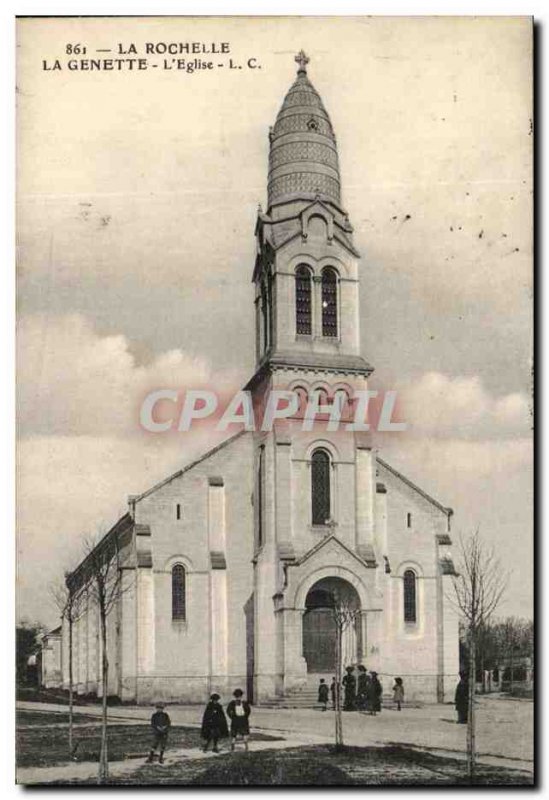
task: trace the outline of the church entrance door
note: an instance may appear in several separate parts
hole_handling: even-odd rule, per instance
[[[303,635],[303,655],[306,661],[308,673],[326,673],[334,671],[336,663],[336,625],[333,611],[335,603],[343,603],[350,608],[358,609],[361,605],[355,588],[342,578],[323,578],[312,586],[307,595],[302,629]],[[359,632],[354,624],[351,624],[350,629],[343,632],[342,651],[342,659],[345,665],[357,662],[358,656]]]
[[[336,628],[331,608],[320,607],[307,609],[303,619],[303,640],[304,656],[306,660],[308,672],[319,673],[331,672],[335,669],[336,651]]]

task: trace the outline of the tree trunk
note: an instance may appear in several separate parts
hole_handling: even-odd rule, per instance
[[[74,755],[73,730],[73,682],[74,678],[73,673],[73,625],[72,614],[68,618],[69,630],[69,728],[68,732],[69,746],[69,752],[71,759]]]
[[[99,774],[98,783],[104,783],[108,777],[107,720],[107,705],[108,683],[108,666],[107,647],[106,614],[102,608],[100,613],[101,619],[102,653],[102,686],[103,690],[102,701],[102,723]]]
[[[476,768],[476,741],[475,718],[475,706],[474,702],[475,694],[476,662],[476,644],[474,631],[470,629],[469,659],[468,708],[467,737],[467,749],[468,777],[471,782],[474,780]]]
[[[336,651],[335,680],[336,684],[335,689],[335,740],[336,748],[343,748],[343,732],[342,719],[341,696],[341,679],[342,681],[341,670],[342,642],[342,631],[341,627],[338,623],[336,626]]]

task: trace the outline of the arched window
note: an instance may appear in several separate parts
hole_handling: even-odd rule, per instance
[[[416,606],[416,584],[417,580],[415,572],[412,570],[405,570],[403,577],[404,616],[404,621],[410,623],[415,623],[417,619]]]
[[[320,449],[314,451],[312,455],[311,472],[312,525],[324,525],[330,520],[331,510],[330,485],[330,457],[326,451]]]
[[[307,407],[308,399],[308,393],[306,388],[298,386],[293,389],[293,392],[297,395],[299,404],[297,413],[300,417],[304,415]]]
[[[176,564],[172,569],[172,620],[185,620],[186,616],[186,581],[185,568],[180,564]]]
[[[295,282],[296,316],[296,330],[297,334],[306,335],[311,335],[312,331],[312,304],[311,281],[311,274],[309,269],[305,265],[301,265],[296,269]]]
[[[348,412],[349,408],[349,395],[345,389],[337,389],[334,394],[334,404],[339,410],[342,416]]]
[[[334,269],[327,267],[322,272],[321,290],[322,310],[322,335],[326,337],[337,337],[338,333],[337,306],[337,275]]]
[[[313,397],[319,408],[324,408],[330,404],[330,399],[327,390],[323,388],[316,388],[313,392]]]
[[[262,325],[262,330],[263,352],[266,352],[270,346],[271,342],[271,315],[269,289],[268,283],[265,279],[261,285],[261,303]]]

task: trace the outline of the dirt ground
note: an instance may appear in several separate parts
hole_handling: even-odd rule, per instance
[[[165,765],[144,764],[152,740],[149,723],[150,710],[142,707],[121,707],[109,709],[109,757],[112,785],[411,785],[418,786],[467,784],[464,750],[465,730],[453,722],[450,708],[438,706],[404,712],[385,712],[375,719],[356,714],[345,715],[346,748],[338,751],[333,747],[333,714],[307,709],[278,711],[254,708],[250,752],[228,753],[228,741],[223,742],[221,755],[202,754],[199,724],[201,708],[175,706],[168,708],[173,722]],[[27,702],[19,704],[17,721],[18,782],[28,784],[96,784],[100,736],[99,708],[88,706],[75,713],[75,739],[78,743],[75,762],[68,758],[67,708]],[[533,762],[527,758],[531,742],[521,741],[518,735],[531,736],[532,704],[525,701],[486,702],[479,710],[480,731],[489,731],[490,738],[481,735],[481,745],[489,748],[480,759],[475,785],[531,785],[533,781]],[[510,730],[515,746],[510,750]]]

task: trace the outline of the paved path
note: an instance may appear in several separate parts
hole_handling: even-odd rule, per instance
[[[69,763],[46,767],[26,767],[17,769],[17,783],[26,785],[35,784],[44,784],[61,781],[66,782],[74,780],[85,780],[96,778],[98,773],[98,762]],[[202,749],[196,748],[170,750],[165,757],[165,765],[173,764],[184,759],[215,759],[219,756],[210,751],[204,753]],[[145,758],[129,758],[123,761],[109,762],[109,777],[121,777],[132,773],[145,764]],[[267,749],[271,750],[302,746],[311,742],[301,739],[289,739],[281,741],[259,741],[250,743],[250,749],[255,752]],[[221,754],[230,752],[226,745],[221,750]],[[162,771],[163,765],[156,764],[158,769]],[[237,746],[239,753],[243,747]]]
[[[388,744],[399,744],[449,757],[465,758],[466,744],[466,727],[455,724],[455,713],[452,705],[432,705],[400,711],[386,710],[375,717],[356,713],[344,713],[343,719],[345,744],[359,746],[380,746]],[[480,763],[533,772],[533,702],[490,696],[480,698],[477,719],[477,746]],[[311,709],[277,709],[254,707],[251,720],[253,737],[253,730],[284,737],[284,741],[252,742],[253,750],[281,748],[333,742],[334,728],[334,713]],[[69,764],[45,768],[26,768],[18,770],[18,782],[32,782],[64,779],[79,778],[91,777],[96,774],[97,764]],[[110,723],[148,724],[151,712],[150,708],[131,706],[119,706],[109,710]],[[173,724],[199,728],[203,707],[170,705],[169,711]],[[111,764],[112,774],[120,775],[137,769],[143,763],[132,759]],[[66,706],[27,702],[19,702],[16,707],[27,710],[68,711]],[[182,750],[170,752],[170,760],[191,757],[205,757],[200,750]],[[92,706],[79,706],[75,711],[88,715],[100,716],[101,708]]]

